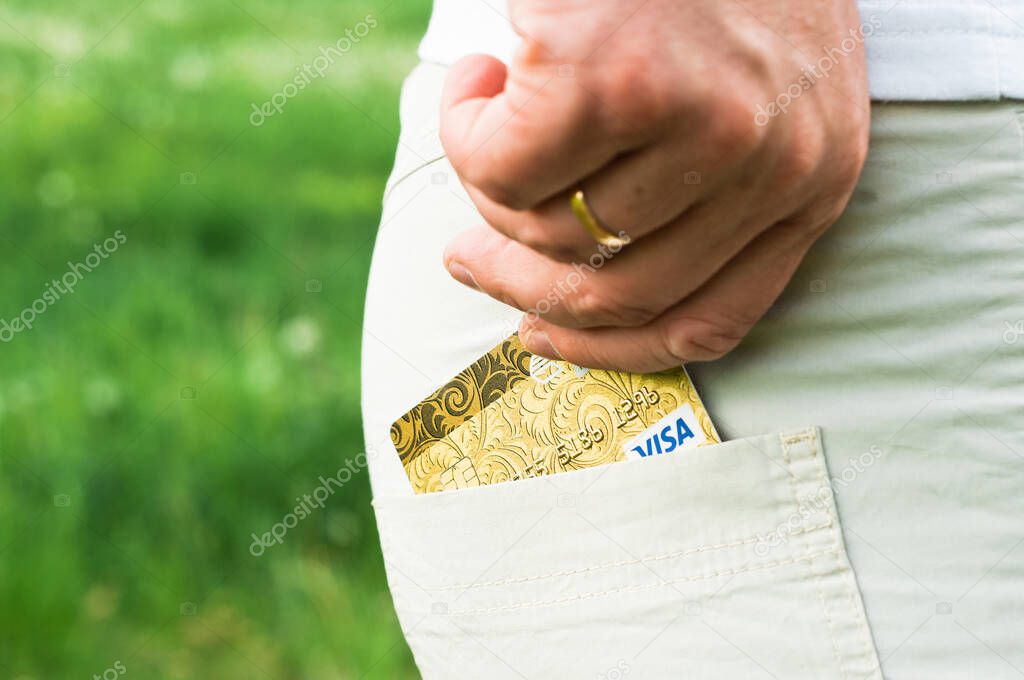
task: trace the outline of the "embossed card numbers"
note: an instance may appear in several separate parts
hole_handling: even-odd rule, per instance
[[[498,345],[393,424],[390,432],[415,493],[429,493],[512,481],[652,456],[669,455],[684,449],[721,441],[687,373],[682,368],[654,375],[588,369],[530,354],[514,335]]]

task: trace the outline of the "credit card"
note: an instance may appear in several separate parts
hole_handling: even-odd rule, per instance
[[[404,465],[410,464],[425,448],[446,436],[489,404],[500,398],[509,388],[530,375],[530,363],[534,356],[521,343],[517,334],[513,334],[481,357],[392,424],[390,435]]]
[[[425,446],[416,458],[403,463],[415,493],[428,493],[507,482],[603,465],[615,462],[672,454],[681,450],[721,441],[685,369],[649,374],[584,369],[566,362],[553,361],[533,356],[529,380],[520,380],[501,396],[440,439]]]

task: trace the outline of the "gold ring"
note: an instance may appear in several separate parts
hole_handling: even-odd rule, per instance
[[[588,206],[582,188],[573,194],[570,200],[571,209],[578,220],[592,238],[598,243],[612,249],[620,249],[629,242],[629,237],[624,238],[609,231],[603,226]]]

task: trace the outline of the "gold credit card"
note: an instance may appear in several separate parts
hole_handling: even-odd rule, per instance
[[[499,398],[518,382],[530,376],[530,361],[534,356],[521,343],[517,334],[513,334],[477,360],[392,424],[390,435],[404,465],[408,466],[428,446],[448,435],[457,427]]]
[[[504,482],[592,467],[634,458],[639,459],[721,441],[687,373],[682,368],[665,373],[643,374],[587,369],[567,363],[532,356],[529,375],[442,438],[424,446],[414,459],[402,460],[415,493],[428,493]]]

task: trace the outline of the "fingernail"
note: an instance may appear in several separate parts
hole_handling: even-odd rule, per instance
[[[451,276],[464,285],[479,291],[480,287],[470,271],[463,265],[455,261],[451,261],[446,265]]]
[[[563,358],[551,342],[547,332],[540,330],[530,332],[527,342],[533,352],[546,357],[563,360]]]

